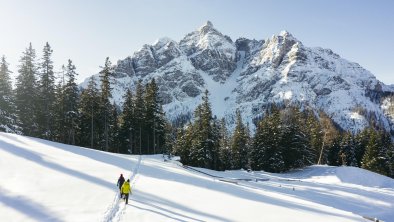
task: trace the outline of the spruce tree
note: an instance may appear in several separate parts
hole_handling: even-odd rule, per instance
[[[36,54],[30,42],[29,47],[25,51],[20,59],[20,63],[18,71],[19,74],[16,79],[15,102],[17,109],[17,114],[19,118],[21,126],[22,134],[30,136],[39,136],[38,132],[37,113],[37,106],[38,102],[37,99],[38,95],[37,86],[37,73]]]
[[[248,153],[249,151],[248,146],[248,142],[249,138],[247,136],[247,131],[246,127],[242,121],[242,119],[240,111],[237,108],[236,113],[236,124],[234,132],[232,138],[231,151],[233,156],[233,160],[232,167],[234,169],[247,169],[249,160],[248,162]]]
[[[346,165],[348,166],[352,166],[356,167],[358,166],[357,163],[355,149],[356,151],[354,139],[353,135],[349,132],[346,132],[342,139],[340,153],[340,155],[345,155],[346,159]]]
[[[93,76],[92,76],[89,81],[87,88],[82,91],[78,108],[80,116],[78,137],[80,141],[80,145],[97,149],[99,149],[99,139],[100,137],[98,129],[99,124],[101,120],[99,111],[100,105],[99,107],[101,97],[100,96],[96,82]]]
[[[75,144],[76,140],[76,134],[79,123],[78,124],[79,117],[78,106],[79,94],[79,90],[77,85],[75,81],[78,74],[76,72],[76,68],[72,61],[68,59],[68,65],[67,65],[65,74],[67,81],[64,87],[64,109],[65,123],[64,127],[67,134],[65,142],[69,144]]]
[[[222,118],[220,122],[220,127],[219,136],[220,134],[219,143],[219,153],[220,165],[220,169],[223,170],[232,169],[232,161],[233,163],[232,153],[230,145],[230,137],[227,129],[226,122],[224,118]]]
[[[121,148],[119,149],[120,153],[127,153],[129,152],[134,154],[136,151],[134,148],[135,141],[134,140],[135,128],[134,103],[134,99],[132,93],[130,89],[127,89],[126,93],[124,96],[124,100],[122,112],[120,116],[120,144]]]
[[[259,123],[257,127],[255,136],[253,142],[251,153],[251,168],[254,170],[264,170],[270,172],[281,172],[285,170],[285,165],[282,152],[284,152],[280,148],[281,133],[280,126],[280,117],[279,110],[276,105],[272,105],[270,112],[267,111],[263,119]]]
[[[381,133],[375,132],[376,131],[371,131],[369,137],[369,142],[368,142],[364,156],[362,160],[362,168],[384,175],[388,175],[387,171],[389,171],[387,164],[387,157],[386,153],[382,152],[383,146]]]
[[[109,151],[109,140],[110,142],[109,134],[110,126],[109,128],[110,121],[109,119],[112,108],[112,106],[109,100],[111,98],[112,98],[110,78],[111,78],[113,74],[112,72],[111,63],[108,56],[107,56],[104,66],[100,72],[101,88],[100,111],[100,117],[101,117],[103,121],[100,127],[102,129],[100,129],[102,133],[100,140],[102,144],[101,143],[101,147],[106,151]]]
[[[310,143],[309,138],[310,138],[307,134],[308,130],[304,127],[304,120],[302,117],[301,113],[297,107],[289,107],[288,109],[284,110],[281,128],[281,134],[280,149],[281,149],[285,166],[285,170],[307,166],[312,164],[316,158],[315,150],[310,149]]]
[[[53,139],[53,113],[55,98],[55,76],[54,76],[52,56],[53,51],[50,46],[47,42],[43,50],[43,54],[42,61],[39,66],[38,92],[38,114],[37,112],[39,131],[39,136],[46,139]]]
[[[15,104],[14,97],[12,89],[12,85],[10,76],[11,72],[8,67],[8,63],[6,61],[5,56],[2,56],[0,63],[0,131],[7,132],[15,133],[19,133],[17,125],[17,118],[15,114],[16,109]]]
[[[147,153],[146,146],[143,145],[144,142],[143,137],[143,133],[145,128],[146,112],[146,108],[144,98],[144,94],[145,94],[141,79],[137,84],[136,89],[136,93],[134,101],[134,107],[135,129],[135,133],[134,137],[137,145],[136,148],[138,149],[136,153],[141,154],[145,154]]]
[[[159,149],[158,144],[159,146],[161,137],[161,141],[165,136],[165,122],[163,118],[164,114],[160,103],[158,92],[158,86],[153,78],[147,86],[145,92],[145,104],[146,108],[145,115],[145,128],[147,136],[148,144],[148,153],[153,153],[153,154],[157,153],[158,149]]]

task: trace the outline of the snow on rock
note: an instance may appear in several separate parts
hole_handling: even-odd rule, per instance
[[[387,112],[380,106],[386,95],[394,95],[394,86],[388,86],[377,80],[373,74],[363,68],[359,64],[345,60],[330,50],[317,47],[313,48],[305,46],[289,32],[284,31],[265,40],[251,40],[244,38],[240,38],[235,41],[218,31],[210,21],[201,27],[188,34],[178,42],[167,38],[160,39],[152,45],[145,45],[131,57],[119,61],[115,67],[115,83],[113,87],[114,101],[120,106],[123,102],[123,96],[127,88],[134,88],[138,79],[142,79],[145,84],[153,77],[157,80],[166,113],[169,119],[175,119],[180,115],[187,115],[193,112],[195,105],[201,102],[201,95],[207,88],[211,93],[211,98],[214,115],[226,118],[231,129],[234,124],[233,118],[236,108],[240,109],[244,119],[253,127],[252,119],[263,114],[265,109],[272,103],[282,103],[308,106],[315,110],[323,110],[343,129],[357,132],[370,124],[365,115],[369,113],[374,114],[379,123],[388,130],[393,127],[393,118],[387,118]],[[86,87],[86,81],[81,86]]]

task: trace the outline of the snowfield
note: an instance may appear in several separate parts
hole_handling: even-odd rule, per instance
[[[263,172],[231,171],[220,172],[204,169],[183,167],[178,161],[170,160],[164,161],[162,155],[146,156],[114,154],[27,137],[12,134],[0,133],[0,221],[178,221],[246,221],[303,221],[352,222],[370,221],[362,217],[377,218],[384,221],[394,221],[394,180],[359,168],[347,167],[312,166],[304,169],[282,174],[275,174]],[[133,192],[127,205],[119,198],[116,183],[120,173],[131,179]]]

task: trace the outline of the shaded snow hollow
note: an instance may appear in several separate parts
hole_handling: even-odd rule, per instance
[[[359,168],[345,167],[314,166],[284,174],[275,174],[263,172],[231,171],[220,172],[204,169],[184,169],[178,161],[163,161],[162,155],[144,156],[115,154],[56,143],[34,138],[20,136],[12,134],[0,133],[0,209],[1,221],[169,221],[315,221],[354,221],[366,221],[362,216],[374,217],[387,221],[394,221],[394,180]],[[128,205],[119,199],[116,182],[120,173],[131,179],[133,192]]]

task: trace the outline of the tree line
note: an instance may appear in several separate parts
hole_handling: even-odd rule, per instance
[[[99,74],[100,81],[96,81],[93,76],[90,80],[87,87],[81,90],[76,83],[77,70],[71,59],[62,69],[60,77],[55,75],[52,57],[53,50],[47,42],[43,49],[42,58],[37,59],[35,50],[30,43],[21,57],[14,90],[12,86],[11,72],[4,56],[0,60],[0,131],[11,132],[45,139],[68,144],[76,145],[113,152],[147,154],[162,153],[166,146],[166,128],[168,127],[158,95],[158,87],[153,79],[145,85],[140,81],[136,83],[135,92],[130,89],[125,93],[123,108],[110,102],[112,97],[111,90],[111,81],[113,73],[113,68],[108,57]]]
[[[158,87],[154,79],[144,85],[142,81],[136,82],[134,90],[129,89],[125,92],[122,108],[111,102],[111,81],[113,74],[113,68],[108,57],[99,74],[99,82],[92,76],[85,89],[80,89],[76,83],[77,70],[71,59],[62,68],[60,77],[55,75],[52,58],[53,50],[47,42],[43,49],[42,57],[38,60],[31,44],[22,54],[14,89],[11,82],[11,72],[4,56],[0,59],[0,131],[11,132],[79,146],[119,153],[148,154],[166,153],[180,156],[182,164],[218,170],[239,169],[264,170],[270,172],[282,172],[315,164],[342,165],[360,167],[389,176],[394,177],[394,150],[390,134],[382,130],[367,128],[356,134],[342,130],[323,112],[317,112],[307,108],[287,105],[272,104],[259,119],[256,119],[254,135],[249,131],[251,127],[243,121],[241,113],[238,109],[235,114],[235,126],[231,133],[226,124],[226,119],[217,119],[212,113],[208,90],[202,95],[202,103],[194,110],[193,120],[183,125],[175,127],[168,122],[161,104]]]
[[[202,98],[202,102],[196,109],[194,113],[194,121],[189,123],[184,127],[178,129],[173,151],[177,155],[179,155],[183,164],[217,170],[239,169],[252,170],[263,170],[269,172],[282,172],[315,164],[327,164],[333,166],[341,165],[359,167],[379,173],[387,176],[394,177],[394,148],[390,133],[372,128],[367,128],[355,135],[342,130],[323,112],[316,113],[312,110],[289,105],[285,106],[273,104],[268,108],[263,117],[257,120],[255,133],[252,137],[248,126],[243,121],[239,109],[235,113],[236,125],[232,133],[228,132],[225,119],[218,119],[212,115],[211,107],[208,97],[208,90]]]

